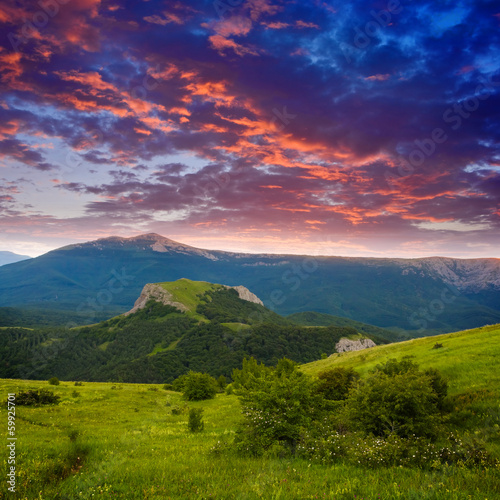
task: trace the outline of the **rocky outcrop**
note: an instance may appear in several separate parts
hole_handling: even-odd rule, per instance
[[[362,350],[376,346],[376,345],[371,339],[351,340],[346,338],[342,338],[336,345],[336,351],[339,353],[343,352],[356,351]]]
[[[143,289],[140,296],[136,301],[132,309],[124,314],[125,317],[145,307],[146,303],[151,299],[152,299],[165,305],[170,305],[175,307],[182,311],[186,311],[189,309],[184,304],[174,301],[172,294],[159,285],[155,284],[146,284]]]
[[[171,293],[160,285],[156,284],[146,284],[143,289],[138,299],[136,300],[132,309],[124,314],[126,316],[136,312],[144,307],[149,300],[152,299],[165,305],[171,305],[184,312],[188,310],[187,306],[174,300]],[[221,285],[225,288],[232,288],[236,290],[240,299],[262,305],[264,304],[259,298],[244,286],[235,286]]]
[[[231,288],[235,289],[238,293],[240,299],[244,300],[264,306],[262,305],[264,305],[262,301],[253,293],[245,287],[240,285],[238,286],[231,286],[223,285],[227,288]]]

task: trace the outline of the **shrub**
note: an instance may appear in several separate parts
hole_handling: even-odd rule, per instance
[[[204,428],[204,423],[202,419],[203,413],[203,408],[192,408],[189,412],[188,428],[190,432],[201,432]]]
[[[77,381],[73,384],[76,386],[83,386],[83,382]]]
[[[218,390],[217,381],[211,376],[205,373],[198,373],[190,371],[186,376],[184,384],[183,393],[186,400],[193,401],[209,399],[214,398]]]
[[[49,379],[48,382],[51,385],[60,385],[60,382],[58,378],[57,377],[53,377]]]
[[[447,389],[446,383],[437,370],[429,370],[425,372],[418,371],[418,365],[404,358],[399,362],[395,360],[390,360],[384,365],[379,365],[366,380],[350,393],[347,403],[347,414],[352,426],[357,429],[380,437],[394,433],[401,437],[416,436],[434,438],[438,436],[441,420],[441,408]]]
[[[166,390],[174,390],[172,384],[167,383],[163,385],[163,389]]]
[[[171,385],[172,385],[172,390],[178,392],[183,392],[185,383],[186,382],[187,374],[184,374],[175,379]]]
[[[254,357],[248,358],[243,358],[242,369],[234,369],[232,373],[233,384],[233,389],[238,390],[249,390],[253,388],[257,388],[260,384],[260,380],[270,373],[271,369],[262,364],[258,363]]]
[[[390,359],[385,363],[377,365],[372,373],[381,372],[388,376],[393,376],[411,372],[412,373],[416,373],[419,369],[418,365],[412,361],[412,356],[404,356],[400,361],[394,358]]]
[[[80,396],[80,393],[78,391],[74,390],[72,392],[72,397],[76,398]]]
[[[176,405],[172,407],[171,412],[174,415],[179,415],[185,413],[188,409],[187,405],[182,406],[178,405]]]
[[[360,378],[358,373],[351,368],[338,367],[318,373],[318,378],[320,382],[317,391],[322,394],[325,399],[332,400],[343,400],[347,398],[349,390],[353,387]]]
[[[58,404],[60,399],[60,395],[56,395],[52,392],[46,389],[40,389],[38,390],[32,389],[17,393],[16,398],[16,405],[21,406],[21,405],[28,406],[37,406],[53,404]]]
[[[238,431],[236,442],[238,449],[255,455],[259,455],[272,446],[282,444],[286,446],[294,454],[301,435],[322,412],[322,399],[315,389],[315,384],[310,377],[297,370],[295,364],[289,360],[281,360],[274,371],[260,378],[259,385],[239,392],[244,420]]]

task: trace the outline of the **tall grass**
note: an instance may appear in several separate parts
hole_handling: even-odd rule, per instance
[[[316,498],[355,499],[492,500],[500,497],[500,471],[490,469],[470,470],[452,467],[426,472],[417,469],[389,468],[370,470],[345,465],[325,466],[303,460],[270,456],[262,458],[244,458],[229,452],[218,454],[210,451],[232,440],[239,417],[239,403],[235,396],[219,395],[213,400],[190,403],[190,408],[203,408],[204,431],[192,434],[187,428],[188,412],[173,416],[171,407],[184,404],[179,394],[163,390],[161,386],[133,384],[88,383],[76,388],[70,382],[63,382],[58,386],[49,388],[62,397],[59,406],[17,408],[17,492],[15,496],[6,491],[6,469],[1,470],[0,498],[39,499],[93,499],[97,498],[146,499],[311,499]],[[0,382],[0,400],[5,401],[7,393],[31,388],[48,387],[47,382],[4,380]],[[2,441],[6,442],[6,425],[2,425]]]

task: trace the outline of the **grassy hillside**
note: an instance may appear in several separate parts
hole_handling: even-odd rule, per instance
[[[499,368],[500,350],[500,325],[492,325],[475,329],[412,340],[398,343],[379,346],[362,351],[334,354],[329,358],[302,365],[302,371],[314,375],[326,369],[336,366],[354,367],[361,375],[365,374],[376,365],[384,362],[391,358],[400,358],[404,356],[414,356],[416,361],[423,369],[432,367],[437,368],[449,379],[450,393],[456,393],[468,390],[486,390],[496,395],[500,400],[500,372]],[[441,348],[433,348],[437,344],[443,344]]]
[[[49,388],[62,397],[60,405],[43,407],[17,407],[16,417],[17,455],[17,496],[6,493],[4,478],[0,490],[0,499],[14,498],[46,500],[112,498],[127,500],[201,499],[318,499],[352,500],[356,499],[481,500],[498,498],[500,474],[493,469],[472,470],[455,467],[429,471],[401,468],[366,469],[349,465],[338,464],[326,466],[303,459],[283,458],[271,454],[261,458],[251,458],[212,451],[233,439],[240,416],[239,402],[235,396],[219,394],[214,400],[189,403],[189,408],[204,408],[205,430],[197,435],[187,431],[188,413],[172,414],[172,408],[185,405],[180,394],[167,391],[156,385],[98,383],[86,383],[80,388],[69,382],[54,387],[40,381],[0,380],[0,400],[5,401],[8,394],[31,388]],[[6,462],[1,455],[0,476],[6,478]],[[0,431],[1,439],[6,442],[6,424]]]

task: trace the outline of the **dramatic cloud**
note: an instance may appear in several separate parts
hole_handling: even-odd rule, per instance
[[[0,15],[4,46],[0,48],[0,172],[4,180],[0,192],[0,226],[12,245],[38,241],[41,249],[72,241],[110,234],[129,235],[152,231],[202,246],[269,251],[290,251],[352,255],[401,255],[500,256],[500,62],[500,9],[493,2],[465,0],[452,4],[430,2],[372,1],[337,2],[268,0],[149,2],[85,0],[34,2],[9,0]]]

